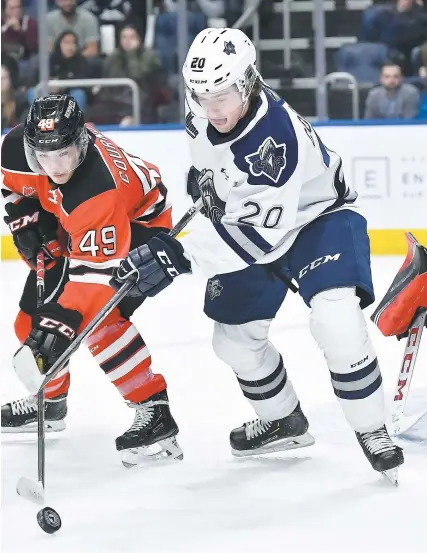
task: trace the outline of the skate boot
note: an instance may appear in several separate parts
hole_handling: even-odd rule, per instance
[[[36,396],[31,395],[29,396],[6,404],[1,407],[1,429],[2,433],[33,433],[37,432],[37,400]],[[45,432],[51,432],[60,431],[65,429],[65,423],[64,419],[67,413],[67,394],[63,394],[53,399],[45,399]]]
[[[279,420],[269,421],[257,419],[253,421],[245,423],[240,427],[233,430],[230,435],[230,442],[232,450],[232,454],[239,457],[262,454],[304,447],[312,445],[315,440],[307,431],[309,424],[298,403],[294,411],[289,415]]]
[[[404,458],[402,449],[393,443],[388,434],[385,425],[376,430],[371,432],[362,433],[355,432],[358,441],[362,448],[365,455],[371,464],[374,470],[383,473],[393,484],[398,485],[398,466],[404,463]]]
[[[150,461],[165,458],[183,460],[183,453],[175,438],[179,431],[178,427],[171,414],[166,389],[139,403],[128,403],[129,407],[135,409],[135,418],[131,427],[122,435],[116,439],[116,449],[123,452],[122,457],[122,464],[128,468]]]

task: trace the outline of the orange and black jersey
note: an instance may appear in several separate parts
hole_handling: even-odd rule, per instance
[[[54,214],[69,237],[70,280],[58,301],[65,307],[76,309],[83,314],[85,324],[113,294],[108,284],[112,271],[129,252],[131,240],[131,223],[147,228],[171,228],[171,208],[167,202],[167,192],[161,180],[159,169],[154,165],[124,151],[111,140],[86,124],[90,137],[90,141],[86,157],[67,183],[56,188],[47,176],[36,174],[31,171],[26,161],[23,142],[23,127],[21,123],[7,134],[2,143],[2,169],[3,177],[2,193],[5,202],[20,202],[24,197],[38,198],[42,208]]]

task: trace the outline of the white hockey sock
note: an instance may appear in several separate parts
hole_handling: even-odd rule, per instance
[[[232,367],[237,377],[243,393],[254,409],[258,417],[264,420],[275,420],[280,419],[290,414],[298,404],[298,399],[285,369],[281,355],[268,340],[268,332],[271,321],[255,321],[242,325],[227,325],[216,323],[213,343],[214,349],[219,358]]]
[[[354,430],[360,432],[372,431],[383,425],[385,421],[385,412],[382,379],[375,351],[369,336],[365,320],[359,305],[359,299],[352,288],[341,288],[318,293],[311,301],[312,312],[310,319],[310,328],[313,336],[324,353],[330,372],[334,393],[338,397],[346,419]]]
[[[233,368],[243,393],[254,409],[260,419],[267,420],[275,420],[283,418],[289,415],[296,407],[298,403],[298,399],[296,395],[283,363],[282,357],[277,351],[271,343],[268,347],[269,352],[268,357],[276,359],[273,365],[271,362],[265,364],[260,368],[249,371],[239,371],[235,368]]]

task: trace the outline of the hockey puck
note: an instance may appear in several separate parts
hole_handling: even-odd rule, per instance
[[[49,507],[45,507],[37,513],[37,521],[42,530],[47,533],[52,534],[58,531],[61,527],[62,522],[60,517],[58,513],[53,509]]]

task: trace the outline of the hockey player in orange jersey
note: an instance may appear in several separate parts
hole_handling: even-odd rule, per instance
[[[167,193],[157,167],[124,151],[108,138],[84,123],[84,117],[75,99],[67,95],[53,95],[34,100],[25,123],[12,129],[2,143],[3,198],[5,203],[5,222],[9,225],[16,248],[31,270],[25,285],[15,323],[15,331],[20,342],[30,346],[35,356],[43,354],[47,371],[70,344],[70,336],[84,328],[114,294],[108,284],[113,270],[131,249],[162,231],[171,229],[171,209],[167,202]],[[182,458],[182,452],[176,442],[177,426],[170,412],[165,380],[162,375],[152,373],[150,353],[137,329],[128,319],[142,301],[126,298],[89,337],[87,344],[95,359],[130,407],[135,408],[135,418],[131,427],[115,441],[117,449],[124,450],[124,462],[134,465],[151,445],[176,458]],[[64,428],[70,379],[67,365],[48,384],[45,391],[45,415],[47,430],[57,431]],[[33,395],[2,406],[2,432],[24,432],[36,430],[37,404]],[[43,306],[37,310],[35,263],[40,248],[44,250],[46,262],[46,300]],[[71,330],[65,336],[60,330],[62,325]]]

